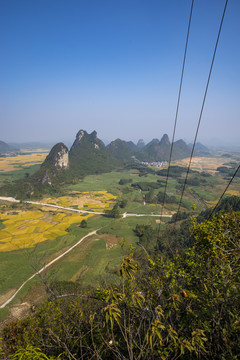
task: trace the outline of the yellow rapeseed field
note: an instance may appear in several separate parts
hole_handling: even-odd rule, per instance
[[[16,212],[0,214],[0,220],[2,220],[5,228],[0,230],[0,251],[10,251],[22,248],[29,248],[40,242],[54,239],[59,236],[65,235],[69,226],[74,223],[78,223],[92,215],[83,215],[75,213],[71,213],[57,210],[51,211],[45,207],[44,211],[36,210],[17,210]],[[42,202],[54,204],[65,207],[76,206],[80,209],[86,209],[91,208],[91,210],[99,211],[109,207],[116,198],[117,197],[105,191],[94,191],[90,192],[72,192],[71,195],[57,198],[44,198]]]
[[[240,196],[240,191],[236,190],[230,190],[232,189],[228,190],[227,191],[226,193],[233,196],[233,195],[236,196]]]
[[[76,206],[81,210],[85,209],[90,209],[94,211],[99,211],[109,207],[116,198],[117,197],[106,191],[99,191],[83,192],[73,191],[70,196],[65,196],[57,198],[52,198],[48,197],[43,199],[43,202],[50,204],[54,204],[59,206],[66,207]]]
[[[210,157],[212,158],[204,157],[197,157],[197,156],[192,158],[191,165],[191,169],[199,171],[203,171],[208,172],[212,174],[214,174],[218,171],[216,169],[220,166],[221,166],[226,162],[226,158],[222,157]],[[177,160],[173,162],[177,165],[188,166],[189,162],[189,158],[186,158],[181,160]]]
[[[87,219],[90,215],[85,216],[78,214],[72,214],[60,212],[52,214],[48,212],[48,213],[38,210],[34,211],[22,211],[19,213],[0,214],[0,218],[3,222],[5,228],[0,231],[0,251],[10,251],[18,249],[27,248],[31,247],[40,242],[54,239],[59,236],[67,234],[67,229],[71,224],[80,222],[84,219]]]
[[[22,167],[25,167],[33,165],[40,164],[44,161],[49,151],[45,150],[39,149],[39,151],[34,151],[37,152],[33,154],[29,154],[19,155],[11,157],[6,157],[0,158],[0,171],[2,172],[6,172],[10,171],[17,170]],[[27,151],[22,150],[25,152]]]

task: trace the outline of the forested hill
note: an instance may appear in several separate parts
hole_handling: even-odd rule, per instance
[[[149,143],[142,148],[137,155],[137,159],[144,161],[168,161],[169,159],[171,144],[169,140],[169,138],[167,134],[166,134],[160,139],[162,140],[154,139]],[[173,150],[172,159],[175,160],[181,159],[190,156],[191,150],[189,146],[182,140],[179,140],[173,143]]]
[[[106,149],[104,143],[97,137],[97,133],[98,132],[94,131],[90,134],[83,130],[80,130],[76,136],[76,138],[70,150],[69,155],[69,170],[77,174],[83,175],[106,172],[113,170],[118,165],[119,165],[118,161],[113,158]]]
[[[169,160],[171,145],[168,135],[164,134],[161,140],[157,139],[154,139],[145,145],[142,139],[137,146],[131,142],[127,142],[120,139],[117,139],[109,144],[107,148],[111,155],[117,158],[126,161],[130,161],[133,157],[138,160],[148,162],[165,161]],[[173,150],[172,159],[175,160],[181,159],[190,156],[191,149],[183,140],[179,140],[173,143]]]
[[[17,148],[10,145],[2,141],[0,141],[0,155],[8,154],[14,152],[19,151],[19,149],[17,149]]]
[[[127,142],[123,140],[119,139],[115,139],[117,140],[113,141],[108,145],[107,146],[107,151],[113,156],[118,159],[126,162],[131,160],[138,150],[138,147],[132,142]]]

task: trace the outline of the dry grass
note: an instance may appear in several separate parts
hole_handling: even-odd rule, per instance
[[[203,171],[208,172],[215,175],[217,167],[222,166],[225,162],[226,164],[226,158],[216,157],[193,157],[191,163],[191,168],[192,170]],[[174,163],[187,167],[189,163],[189,158],[185,158],[185,159],[175,161]]]
[[[112,234],[106,233],[107,234],[103,234],[99,235],[99,237],[104,239],[106,243],[106,248],[109,249],[115,247],[119,245],[119,240],[120,240],[117,236]]]

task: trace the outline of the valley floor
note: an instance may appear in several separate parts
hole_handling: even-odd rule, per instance
[[[21,201],[8,197],[0,197],[0,291],[1,295],[0,319],[6,318],[7,314],[12,315],[18,303],[24,314],[33,304],[44,296],[43,279],[36,275],[43,275],[52,280],[71,281],[79,281],[88,286],[102,281],[106,276],[114,281],[122,258],[132,247],[136,247],[139,240],[134,231],[136,225],[147,224],[155,227],[159,227],[160,213],[164,214],[161,221],[163,227],[176,211],[177,203],[166,203],[163,210],[161,204],[155,201],[156,197],[164,188],[165,177],[151,171],[142,174],[136,169],[122,170],[109,173],[88,176],[78,183],[64,187],[64,194],[54,197],[45,197],[40,201]],[[187,186],[184,199],[182,211],[190,212],[193,205],[197,207],[195,211],[199,212],[216,204],[228,181],[216,171],[218,166],[225,164],[226,158],[196,158],[193,164],[195,169],[201,171],[191,175],[190,180],[198,179],[199,183]],[[174,197],[178,200],[183,174],[180,178],[170,177],[167,190],[169,198]],[[106,210],[111,210],[116,202],[124,202],[124,207],[120,209],[120,218],[104,217]],[[238,177],[229,189],[228,194],[240,195],[240,182]],[[0,174],[0,182],[9,177],[6,171],[6,175]],[[177,163],[181,166],[185,165],[186,159]],[[120,185],[120,179],[127,181],[125,185]],[[83,220],[87,223],[86,227],[80,226]],[[152,195],[152,203],[146,200]],[[21,175],[26,170],[22,168]],[[206,176],[201,174],[211,174]]]

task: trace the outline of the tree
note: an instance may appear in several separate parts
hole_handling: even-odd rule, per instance
[[[120,211],[118,203],[116,203],[113,208],[109,210],[110,209],[106,209],[105,211],[105,215],[108,217],[117,218],[121,217],[121,211]]]
[[[125,208],[126,207],[128,202],[127,199],[124,199],[120,200],[118,204],[120,208]]]
[[[87,226],[87,221],[83,219],[80,224],[81,229],[82,228],[86,228]]]

